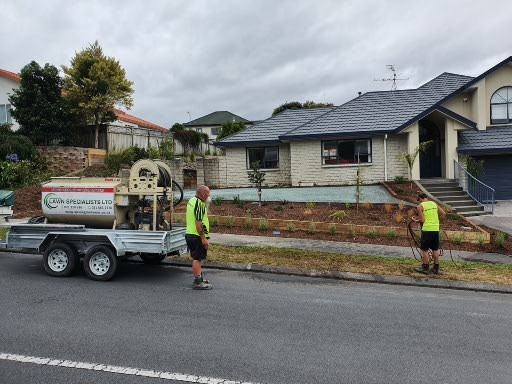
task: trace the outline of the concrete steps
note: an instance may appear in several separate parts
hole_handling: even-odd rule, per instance
[[[484,207],[481,206],[465,192],[463,190],[454,180],[444,179],[421,179],[419,182],[429,193],[437,199],[446,204],[449,205],[459,214],[466,217],[483,215],[488,213],[484,211]]]

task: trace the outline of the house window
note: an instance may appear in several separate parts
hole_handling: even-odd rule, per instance
[[[491,124],[497,124],[508,123],[512,122],[512,87],[504,87],[499,89],[492,95],[491,100]]]
[[[327,141],[322,141],[322,165],[354,164],[361,163],[372,163],[371,144],[371,139],[363,139],[361,140],[349,140]]]
[[[258,161],[262,169],[275,169],[279,168],[279,149],[278,145],[273,147],[263,147],[247,148],[247,169],[250,169],[252,164]]]
[[[215,136],[219,135],[221,131],[221,127],[212,127],[211,130],[211,134]]]
[[[0,104],[0,124],[8,123],[10,124],[12,123],[11,112],[10,114],[11,106],[10,104]]]

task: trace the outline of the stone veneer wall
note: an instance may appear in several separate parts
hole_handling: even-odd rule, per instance
[[[321,141],[290,142],[291,164],[291,181],[293,186],[334,185],[345,185],[354,184],[356,175],[357,167],[353,165],[327,166],[321,164]],[[389,135],[387,141],[388,176],[388,180],[391,181],[397,176],[407,177],[408,173],[407,164],[400,159],[400,154],[407,150],[407,135]],[[363,171],[362,175],[363,183],[369,184],[384,181],[384,137],[374,137],[372,140],[372,163],[368,165],[362,165]]]
[[[219,161],[220,185],[224,187],[247,187],[251,186],[247,177],[246,154],[246,147],[226,147],[225,165],[224,169],[222,162]],[[290,148],[288,144],[281,144],[279,147],[279,169],[275,170],[264,170],[265,174],[265,185],[271,186],[282,185],[287,185],[291,184]]]
[[[69,173],[75,171],[86,168],[88,165],[88,149],[79,147],[48,146],[37,147],[38,152],[47,159],[50,173],[61,176]]]

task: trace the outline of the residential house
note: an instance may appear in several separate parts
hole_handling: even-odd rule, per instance
[[[212,146],[221,131],[222,125],[227,122],[242,122],[248,126],[252,125],[253,122],[227,111],[217,111],[183,124],[187,128],[192,129],[198,132],[207,134],[209,138],[209,142],[201,145],[200,149],[201,153],[210,152],[214,152],[216,149]],[[176,153],[182,153],[183,149],[179,143],[176,143]]]
[[[10,114],[11,107],[10,103],[8,99],[11,94],[13,89],[18,88],[21,79],[19,75],[15,73],[6,70],[0,69],[0,124],[7,123],[13,124],[13,129],[16,130],[20,127],[19,126],[15,119],[11,117],[11,112]]]
[[[374,183],[408,176],[409,170],[401,155],[415,150],[421,142],[433,141],[431,146],[416,161],[412,170],[412,179],[442,178],[453,179],[459,154],[468,154],[484,160],[484,180],[496,190],[496,198],[512,200],[512,56],[476,77],[445,72],[415,89],[373,92],[365,93],[337,107],[305,110],[287,110],[214,144],[226,149],[226,164],[230,187],[248,185],[247,175],[251,162],[260,161],[266,173],[266,181],[270,186],[285,183],[295,186],[354,184],[357,169],[362,169],[362,177],[365,183]]]

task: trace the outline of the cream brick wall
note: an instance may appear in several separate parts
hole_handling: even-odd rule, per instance
[[[290,143],[291,163],[291,180],[293,186],[333,185],[341,185],[354,184],[356,176],[357,166],[322,166],[321,161],[321,141],[304,141]],[[387,142],[388,174],[388,180],[392,180],[397,176],[407,177],[408,173],[407,165],[400,158],[400,154],[406,151],[407,145],[407,135],[389,135]],[[374,137],[372,140],[372,164],[361,166],[363,170],[362,177],[364,183],[369,184],[384,181],[384,137]]]
[[[246,147],[241,147],[231,148],[226,148],[225,165],[225,169],[222,163],[219,163],[219,180],[225,178],[226,182],[226,187],[242,187],[251,186],[248,179],[246,165]],[[272,186],[287,184],[291,184],[290,152],[288,143],[279,145],[279,170],[264,170],[265,174],[265,185]]]

